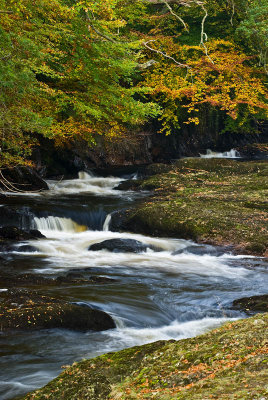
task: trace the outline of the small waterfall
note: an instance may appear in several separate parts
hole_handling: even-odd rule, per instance
[[[49,194],[52,195],[57,195],[68,194],[66,195],[74,194],[76,195],[80,193],[91,193],[97,195],[115,195],[118,193],[113,189],[123,180],[122,178],[110,176],[111,177],[99,177],[95,176],[89,172],[81,171],[78,174],[78,179],[74,179],[58,181],[52,181],[54,180],[47,181],[50,189]]]
[[[241,157],[239,152],[237,150],[233,149],[229,150],[231,151],[221,152],[213,152],[212,150],[208,149],[206,153],[207,154],[200,154],[200,157],[203,158],[239,158]]]
[[[80,225],[73,221],[72,219],[68,218],[63,218],[52,216],[47,216],[49,217],[34,218],[34,228],[39,230],[42,231],[50,231],[71,232],[82,232],[87,230],[87,227],[83,225]]]
[[[80,171],[78,174],[79,179],[83,180],[87,180],[95,176],[94,175],[91,171],[86,172],[84,171]]]
[[[103,231],[109,231],[109,228],[111,220],[111,214],[108,214],[104,222],[103,227]]]

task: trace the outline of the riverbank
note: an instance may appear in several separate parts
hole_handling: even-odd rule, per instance
[[[268,321],[268,313],[255,316],[248,319],[232,322],[203,335],[190,339],[175,341],[161,341],[120,351],[116,353],[109,353],[97,358],[76,363],[69,367],[57,378],[41,389],[24,397],[25,400],[39,400],[43,399],[56,400],[81,400],[112,400],[157,399],[161,400],[174,399],[204,400],[213,399],[260,399],[267,395],[267,336],[265,332]]]
[[[148,171],[154,175],[136,184],[136,189],[149,189],[154,191],[154,195],[136,208],[125,212],[121,217],[121,229],[158,236],[176,237],[194,240],[201,243],[224,246],[230,246],[232,250],[248,254],[268,256],[267,204],[268,192],[267,178],[268,174],[268,161],[239,162],[231,160],[219,159],[181,159],[171,166],[155,165],[153,171]]]

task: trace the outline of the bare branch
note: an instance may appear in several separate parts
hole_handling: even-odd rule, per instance
[[[13,14],[13,12],[11,11],[0,10],[0,14]]]
[[[212,64],[214,64],[213,60],[211,58],[208,54],[208,50],[206,45],[205,44],[205,43],[208,39],[207,35],[205,32],[205,22],[208,16],[208,13],[206,8],[205,7],[203,2],[197,1],[196,0],[196,4],[197,4],[201,7],[204,12],[204,15],[201,24],[201,34],[200,45],[204,48],[205,52],[206,55]]]
[[[164,3],[167,7],[172,15],[176,17],[183,25],[186,31],[189,32],[188,28],[186,24],[182,18],[174,12],[172,8],[167,0],[163,0]]]
[[[116,40],[115,40],[109,36],[101,32],[93,25],[92,20],[89,15],[88,11],[85,11],[87,19],[89,23],[89,28],[91,28],[96,34],[104,39],[109,41],[113,43],[116,43]]]
[[[143,43],[144,46],[151,51],[152,51],[163,56],[164,57],[171,60],[179,66],[183,68],[185,68],[190,69],[191,67],[189,65],[181,63],[174,58],[175,57],[170,56],[167,54],[159,50],[153,48],[148,45],[148,43],[154,42],[155,40],[154,41],[153,39]]]

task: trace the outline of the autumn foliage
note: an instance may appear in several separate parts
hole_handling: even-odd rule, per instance
[[[54,140],[57,146],[82,140],[93,146],[100,134],[111,140],[122,137],[140,128],[146,121],[159,118],[163,133],[180,132],[182,124],[198,124],[203,117],[204,109],[217,109],[225,121],[225,130],[247,132],[267,117],[266,68],[265,54],[267,44],[263,35],[263,13],[267,12],[267,5],[245,0],[237,0],[233,8],[231,2],[211,1],[152,2],[147,0],[126,1],[118,0],[51,0],[36,1],[24,0],[0,0],[0,79],[0,116],[0,166],[25,163],[41,135]],[[257,47],[253,31],[255,26],[261,26]]]

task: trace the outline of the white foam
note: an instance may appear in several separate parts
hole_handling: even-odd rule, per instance
[[[231,151],[221,152],[213,152],[212,150],[208,149],[207,150],[206,154],[200,154],[200,157],[203,158],[240,158],[240,154],[237,150],[233,149],[229,150]]]
[[[39,253],[34,253],[32,257],[41,255],[46,256],[51,265],[51,268],[57,268],[63,264],[65,269],[78,267],[77,268],[90,266],[95,267],[116,267],[120,266],[144,270],[147,269],[158,271],[167,271],[174,274],[195,274],[205,276],[223,276],[231,278],[242,278],[248,274],[248,270],[241,268],[235,268],[228,266],[226,261],[232,257],[227,255],[219,257],[207,254],[201,256],[189,253],[173,254],[175,250],[182,250],[192,244],[192,242],[180,239],[153,238],[137,234],[112,232],[106,231],[87,231],[74,234],[69,232],[56,230],[46,231],[41,230],[49,239],[30,242],[39,249]],[[114,238],[138,240],[145,244],[152,245],[163,251],[157,251],[149,250],[142,253],[115,253],[104,250],[98,251],[87,251],[91,245],[110,239]]]
[[[55,181],[51,180],[47,181],[50,190],[49,193],[50,195],[71,194],[86,193],[90,193],[100,195],[117,195],[121,193],[113,190],[123,179],[118,177],[97,177],[83,171],[79,171],[79,179],[64,180],[60,181]]]
[[[227,321],[236,320],[236,318],[230,319],[222,317],[224,318],[207,318],[185,322],[174,321],[170,324],[159,327],[152,327],[137,329],[139,328],[123,327],[108,332],[111,339],[109,346],[113,347],[113,341],[116,347],[116,342],[120,342],[121,347],[131,347],[136,345],[140,345],[153,342],[159,340],[170,340],[172,339],[179,340],[196,336],[204,333],[209,330],[217,327]],[[101,333],[105,335],[105,332]]]

